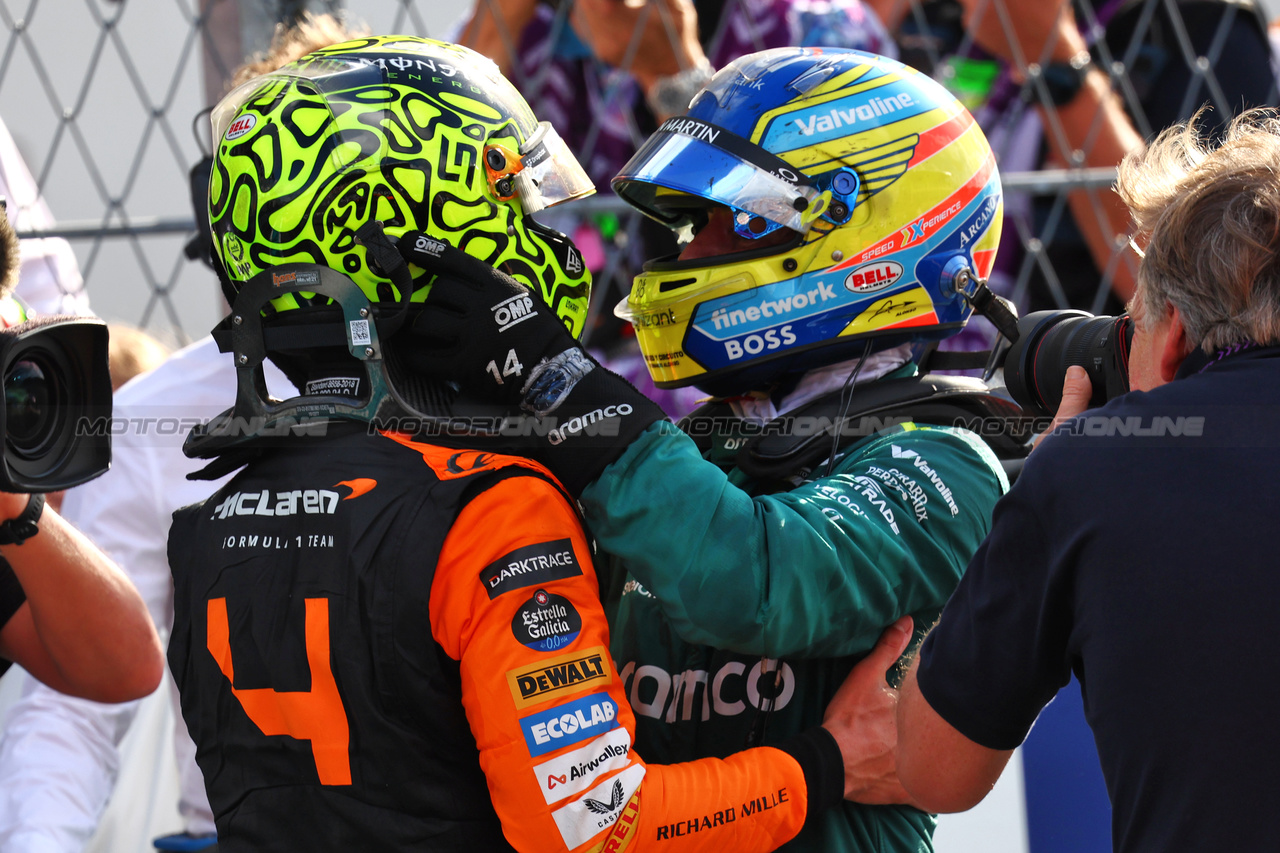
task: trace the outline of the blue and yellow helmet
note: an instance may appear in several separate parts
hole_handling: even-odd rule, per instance
[[[958,100],[934,80],[892,59],[852,50],[783,47],[742,57],[721,70],[695,98],[686,114],[666,121],[611,182],[620,198],[691,240],[680,255],[649,262],[616,312],[632,323],[655,384],[667,388],[692,385],[722,396],[763,387],[788,374],[859,355],[870,339],[874,349],[949,336],[963,328],[973,309],[950,283],[960,267],[983,279],[991,271],[1002,222],[1002,194],[994,157],[982,131]]]

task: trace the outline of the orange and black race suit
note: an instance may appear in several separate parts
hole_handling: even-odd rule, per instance
[[[669,766],[647,766],[633,750],[634,719],[608,650],[609,638],[590,554],[576,511],[548,472],[528,460],[430,445],[331,425],[327,438],[297,438],[265,452],[208,501],[176,512],[168,549],[175,582],[175,625],[168,655],[217,822],[220,850],[552,851],[557,850],[770,850],[797,834],[809,810],[840,796],[841,769],[830,761],[832,744],[801,743]]]

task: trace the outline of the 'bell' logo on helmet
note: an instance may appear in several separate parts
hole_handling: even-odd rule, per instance
[[[882,261],[861,266],[852,271],[846,278],[844,284],[845,288],[851,292],[859,294],[868,294],[882,290],[898,282],[903,274],[903,266],[895,261]]]
[[[225,140],[233,140],[243,136],[253,129],[256,124],[256,117],[251,114],[246,114],[236,119],[229,127],[225,135]]]

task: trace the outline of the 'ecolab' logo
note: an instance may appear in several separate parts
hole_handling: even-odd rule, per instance
[[[556,750],[564,746],[590,739],[618,727],[617,706],[606,692],[598,692],[526,717],[522,717],[520,721],[530,755],[536,757]]]
[[[246,134],[253,129],[256,124],[256,117],[252,114],[246,114],[236,119],[231,125],[226,132],[225,139],[230,140],[236,139]]]
[[[853,271],[845,278],[844,287],[852,293],[865,294],[876,292],[886,288],[898,282],[903,274],[903,268],[901,264],[891,261],[881,261],[860,266]]]

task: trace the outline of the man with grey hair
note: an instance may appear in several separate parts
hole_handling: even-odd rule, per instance
[[[1280,176],[1280,121],[1273,112],[1252,111],[1233,122],[1220,146],[1209,147],[1192,124],[1163,133],[1149,148],[1125,158],[1117,184],[1139,231],[1149,237],[1133,307],[1136,326],[1129,363],[1132,392],[1076,419],[1089,390],[1083,370],[1072,368],[1059,427],[1033,455],[1013,490],[996,505],[992,529],[902,683],[898,712],[899,779],[924,807],[937,812],[964,811],[985,796],[1043,708],[1074,671],[1080,682],[1113,806],[1113,841],[1116,851],[1273,850],[1274,772],[1280,761],[1280,732],[1273,720],[1280,697],[1273,652],[1280,644],[1280,573],[1276,572],[1273,492],[1280,477]]]

